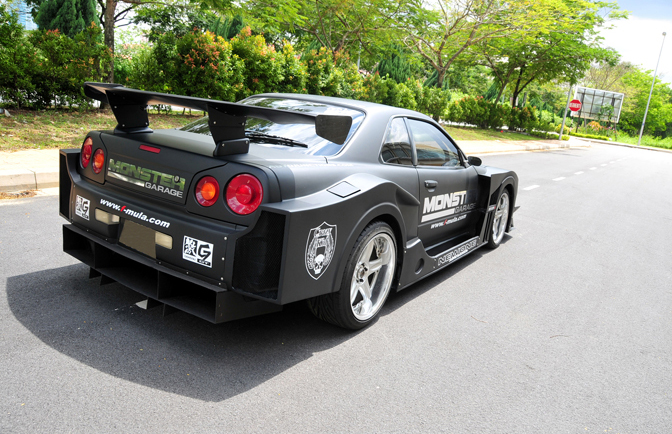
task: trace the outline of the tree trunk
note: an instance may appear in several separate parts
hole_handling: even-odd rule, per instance
[[[104,42],[110,51],[112,55],[108,71],[107,82],[112,83],[114,82],[114,54],[115,50],[114,41],[115,12],[117,4],[117,1],[113,0],[106,0],[106,7],[104,15]]]
[[[440,90],[443,86],[443,82],[446,74],[447,68],[445,69],[437,70],[438,75],[437,76],[437,83],[436,88],[437,86]]]

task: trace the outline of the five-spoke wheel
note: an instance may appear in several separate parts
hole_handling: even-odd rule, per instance
[[[352,329],[359,329],[364,327],[374,320],[385,302],[392,286],[395,276],[397,257],[396,243],[392,229],[385,222],[377,221],[368,225],[359,237],[354,246],[346,267],[340,291],[308,300],[311,311],[319,318],[342,327]]]
[[[493,248],[497,248],[500,244],[506,231],[509,218],[510,205],[508,189],[503,189],[497,201],[490,239],[488,242],[488,247]]]

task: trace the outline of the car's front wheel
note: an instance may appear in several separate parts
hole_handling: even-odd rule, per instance
[[[347,264],[340,291],[311,299],[308,302],[310,309],[318,318],[339,326],[350,329],[360,329],[371,323],[376,317],[386,300],[393,284],[397,259],[395,238],[392,229],[386,223],[378,221],[368,225],[359,237],[353,248]]]

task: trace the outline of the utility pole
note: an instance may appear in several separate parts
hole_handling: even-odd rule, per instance
[[[656,77],[660,59],[662,55],[662,53],[666,32],[663,32],[663,42],[661,43],[661,47],[658,59],[656,66],[650,91],[641,128],[637,145],[640,146],[646,119],[648,112],[649,107],[653,89],[655,84]]]

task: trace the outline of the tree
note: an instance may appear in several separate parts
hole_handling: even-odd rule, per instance
[[[624,88],[622,80],[625,75],[635,70],[635,66],[628,62],[621,62],[614,64],[606,62],[599,62],[591,65],[582,82],[584,86],[596,89],[610,90],[616,92],[624,93]]]
[[[294,0],[252,0],[244,3],[245,12],[251,25],[254,29],[287,34],[290,38],[306,48],[315,40],[319,46],[325,47],[333,53],[344,52],[353,57],[363,54],[368,57],[368,66],[373,67],[380,58],[379,54],[382,48],[390,48],[389,41],[386,37],[386,32],[392,25],[399,8],[398,4],[407,0],[319,0],[308,2],[301,2]]]
[[[394,29],[398,38],[411,50],[423,57],[426,61],[437,73],[437,86],[442,87],[444,79],[452,64],[459,58],[472,53],[473,46],[488,40],[517,37],[539,26],[546,26],[547,22],[555,18],[551,13],[549,4],[556,0],[513,0],[506,2],[497,0],[412,0],[405,4]]]
[[[632,135],[637,135],[641,126],[653,77],[652,71],[643,71],[637,67],[630,72],[624,75],[620,81],[619,85],[625,94],[621,115],[620,124],[621,129]],[[672,127],[672,90],[668,84],[663,83],[656,78],[645,126],[645,133],[661,137],[665,137],[669,128]]]
[[[35,21],[41,30],[58,30],[62,33],[72,38],[89,26],[93,22],[97,22],[95,6],[94,0],[46,0],[40,4],[39,10],[35,17]]]
[[[481,63],[490,68],[500,87],[500,94],[510,84],[512,105],[516,105],[520,94],[534,81],[543,82],[557,80],[575,83],[582,78],[593,62],[616,63],[619,56],[615,51],[601,47],[597,32],[605,23],[605,18],[599,14],[601,10],[610,9],[609,16],[613,18],[624,17],[615,4],[600,2],[595,3],[579,0],[560,0],[548,4],[550,15],[556,19],[544,21],[544,25],[527,32],[519,38],[496,39],[480,42],[478,49],[482,57]]]

